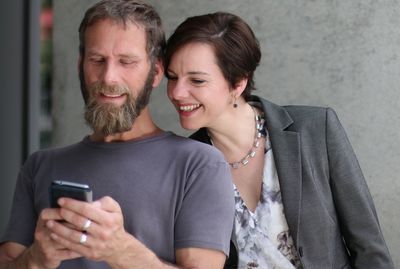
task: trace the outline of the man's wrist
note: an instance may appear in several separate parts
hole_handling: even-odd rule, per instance
[[[35,256],[32,252],[32,246],[29,246],[31,247],[25,249],[19,256],[11,260],[0,263],[0,268],[3,269],[46,269],[38,265],[35,261]]]
[[[26,268],[31,269],[46,269],[44,268],[37,263],[39,262],[35,259],[37,258],[35,254],[34,256],[33,250],[34,246],[32,245],[24,251],[23,256],[23,261],[25,265],[26,263]]]
[[[117,255],[112,256],[107,263],[114,269],[148,268],[150,269],[155,268],[159,269],[166,265],[155,255],[155,254],[138,240],[134,237],[128,233],[126,233],[126,239],[123,246],[121,246],[121,251],[118,251]]]

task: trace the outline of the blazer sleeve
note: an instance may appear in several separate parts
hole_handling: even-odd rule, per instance
[[[332,193],[344,240],[349,252],[352,268],[386,268],[384,269],[395,268],[392,261],[381,231],[373,201],[356,157],[343,128],[338,119],[337,115],[333,110],[328,108],[326,111],[326,137],[329,162],[330,182]]]

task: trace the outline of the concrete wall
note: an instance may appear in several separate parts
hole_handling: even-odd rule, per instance
[[[227,0],[211,1],[177,0],[162,1],[150,0],[163,17],[168,37],[179,22],[188,16],[221,10],[233,12],[245,18],[254,30],[262,45],[263,60],[256,74],[258,93],[276,103],[283,104],[307,104],[333,107],[338,113],[358,156],[375,202],[383,231],[396,265],[400,268],[400,195],[400,184],[398,180],[400,172],[400,118],[398,112],[400,93],[398,83],[400,71],[399,56],[400,34],[400,2],[392,0],[354,0],[350,1],[332,0],[319,1],[311,0],[288,1],[258,0]],[[56,125],[54,145],[64,145],[81,139],[88,131],[82,121],[82,104],[77,77],[77,26],[86,7],[96,1],[68,0],[55,0],[55,74],[54,117]],[[179,127],[176,114],[165,97],[165,80],[163,85],[156,89],[152,97],[151,106],[154,116],[161,127],[185,134]]]

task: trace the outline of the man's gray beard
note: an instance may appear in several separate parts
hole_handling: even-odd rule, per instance
[[[85,106],[85,111],[84,115],[86,122],[92,129],[95,133],[107,136],[128,131],[132,128],[134,122],[144,107],[146,107],[149,102],[154,76],[153,70],[150,71],[143,89],[139,92],[137,97],[135,98],[131,95],[131,91],[129,88],[121,86],[109,86],[102,84],[95,84],[87,88],[89,97]],[[112,94],[126,94],[126,102],[120,106],[118,106],[111,104],[99,104],[93,96],[101,92]]]

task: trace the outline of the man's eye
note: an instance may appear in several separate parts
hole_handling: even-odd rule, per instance
[[[104,62],[104,59],[102,58],[91,58],[90,60],[91,62],[96,64],[100,64]]]
[[[120,60],[120,63],[123,65],[133,65],[135,62],[136,61],[130,60]]]

